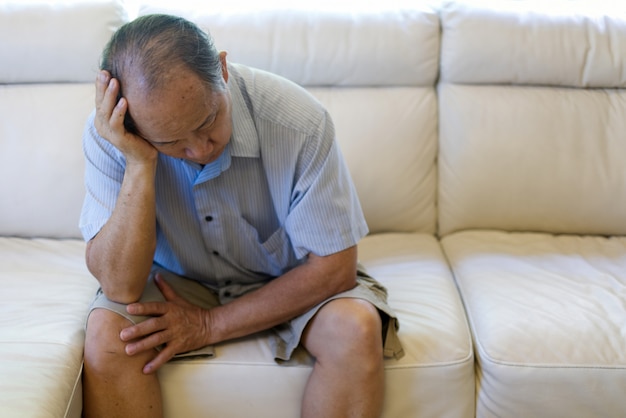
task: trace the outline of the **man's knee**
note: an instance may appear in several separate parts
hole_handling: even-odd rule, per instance
[[[343,304],[338,311],[334,314],[334,318],[337,322],[341,331],[349,339],[373,344],[379,342],[382,331],[381,317],[377,309],[370,303],[366,301],[358,299],[339,299],[338,302]]]
[[[132,358],[125,353],[125,344],[120,338],[120,334],[121,330],[131,325],[129,320],[114,312],[106,309],[95,309],[90,313],[87,324],[84,355],[86,366],[91,370],[98,373],[119,373],[120,367]]]
[[[334,300],[326,304],[318,313],[318,318],[311,324],[311,328],[316,327],[317,329],[311,329],[308,336],[310,346],[315,350],[332,351],[336,356],[354,358],[359,357],[382,361],[382,321],[377,308],[367,301],[356,299],[345,298]],[[313,338],[318,338],[323,341],[312,341]]]

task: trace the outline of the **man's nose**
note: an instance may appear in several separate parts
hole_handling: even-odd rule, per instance
[[[213,150],[213,147],[209,138],[194,138],[190,145],[186,149],[186,153],[187,157],[193,159],[197,160],[201,160],[205,159],[210,156]]]

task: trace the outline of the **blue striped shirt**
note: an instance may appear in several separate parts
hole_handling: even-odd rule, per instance
[[[233,132],[229,143],[219,159],[203,167],[191,162],[159,154],[156,176],[157,248],[154,257],[155,263],[177,274],[201,281],[216,289],[230,288],[229,294],[240,295],[286,272],[303,262],[307,254],[328,255],[355,245],[368,231],[355,190],[337,144],[333,124],[326,110],[305,90],[287,80],[266,72],[230,63],[228,85],[232,98]],[[124,175],[125,159],[119,151],[96,133],[92,114],[86,125],[83,141],[86,164],[86,195],[79,224],[85,240],[93,239],[112,214]]]

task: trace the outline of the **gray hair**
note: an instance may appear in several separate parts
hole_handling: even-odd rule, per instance
[[[150,89],[159,87],[162,80],[163,69],[170,65],[177,65],[182,64],[198,76],[213,89],[223,91],[225,87],[219,53],[214,44],[212,38],[195,24],[181,17],[159,14],[153,14],[140,17],[120,27],[114,34],[104,49],[102,56],[101,69],[106,70],[114,77],[121,81],[129,74],[130,70],[138,70],[145,79],[146,85]]]
[[[120,27],[113,35],[103,50],[100,68],[107,71],[120,82],[120,97],[129,77],[139,75],[144,87],[150,90],[161,88],[166,81],[164,68],[182,65],[198,76],[214,91],[223,92],[226,88],[219,54],[210,35],[191,22],[181,17],[161,14],[153,14],[140,17]],[[133,122],[128,113],[125,124],[130,131],[135,131]]]

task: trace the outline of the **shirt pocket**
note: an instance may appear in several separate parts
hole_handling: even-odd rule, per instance
[[[268,277],[278,277],[298,265],[300,263],[296,258],[288,235],[282,226],[277,229],[266,239],[262,240],[257,229],[242,217],[229,216],[229,237],[225,237],[230,243],[228,250],[228,255],[237,266],[244,269],[253,274]]]

